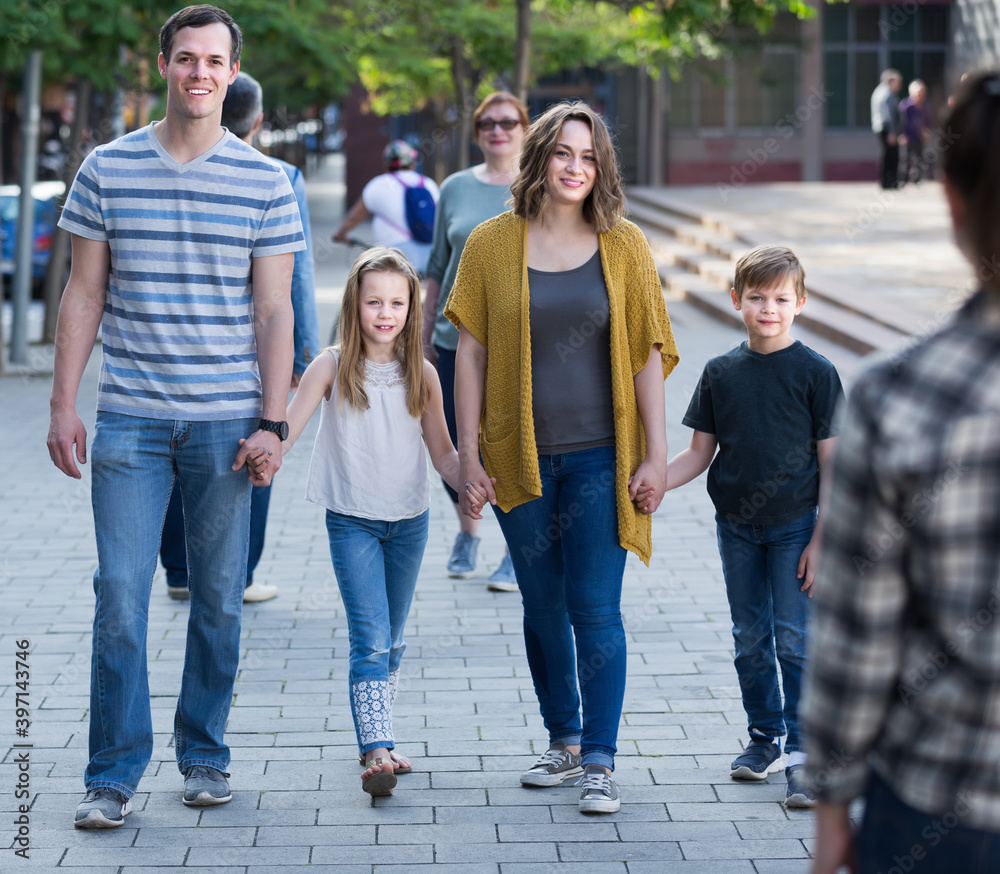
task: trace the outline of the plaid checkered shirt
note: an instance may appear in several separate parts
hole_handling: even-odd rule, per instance
[[[807,770],[821,800],[843,804],[864,793],[869,768],[874,768],[905,803],[931,815],[957,811],[962,825],[1000,832],[1000,295],[984,290],[973,296],[945,329],[870,367],[852,390],[834,463],[814,604],[809,673],[802,709],[809,760]]]

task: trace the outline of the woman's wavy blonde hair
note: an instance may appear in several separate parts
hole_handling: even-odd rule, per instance
[[[358,410],[368,410],[369,402],[365,387],[365,355],[359,315],[364,276],[374,272],[396,273],[407,279],[409,303],[407,317],[403,329],[396,338],[394,351],[404,370],[408,413],[419,419],[426,409],[430,395],[430,389],[424,377],[424,360],[421,335],[421,308],[419,279],[413,267],[400,250],[383,246],[376,246],[367,250],[354,262],[348,277],[343,298],[338,333],[340,352],[337,383],[339,400],[347,402]]]
[[[533,122],[526,133],[520,158],[520,169],[511,187],[513,210],[515,214],[530,221],[543,217],[547,202],[546,179],[549,162],[558,143],[563,126],[567,121],[576,120],[585,123],[591,131],[597,172],[595,183],[583,206],[583,216],[598,233],[605,233],[617,225],[625,212],[625,201],[620,173],[612,139],[604,120],[592,108],[582,101],[567,102],[554,105]]]

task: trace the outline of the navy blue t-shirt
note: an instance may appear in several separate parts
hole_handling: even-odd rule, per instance
[[[718,513],[731,522],[778,525],[806,514],[817,506],[819,485],[816,442],[835,436],[834,414],[844,392],[837,371],[827,359],[797,341],[784,349],[766,355],[752,351],[745,340],[739,347],[708,362],[682,423],[688,427],[717,436],[719,448],[708,473],[708,491]]]

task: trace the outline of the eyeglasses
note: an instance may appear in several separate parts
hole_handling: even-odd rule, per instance
[[[490,118],[481,118],[476,122],[476,126],[479,131],[486,132],[490,131],[498,126],[505,131],[510,131],[521,124],[520,120],[509,118],[498,119]]]

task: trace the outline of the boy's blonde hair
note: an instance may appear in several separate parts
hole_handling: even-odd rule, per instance
[[[407,319],[395,342],[394,354],[404,368],[408,411],[414,418],[420,418],[426,409],[430,395],[430,389],[424,377],[421,323],[421,308],[419,280],[413,267],[400,250],[383,246],[374,246],[360,255],[351,268],[344,292],[338,331],[340,357],[337,382],[339,399],[360,410],[368,410],[369,403],[365,387],[365,357],[360,325],[359,311],[364,275],[373,272],[386,272],[400,274],[407,282],[409,303]]]
[[[744,290],[770,290],[790,276],[793,281],[797,301],[802,301],[806,295],[804,280],[805,274],[801,264],[795,255],[788,248],[777,246],[759,246],[745,253],[738,261],[735,270],[734,288],[737,298],[741,300]]]

